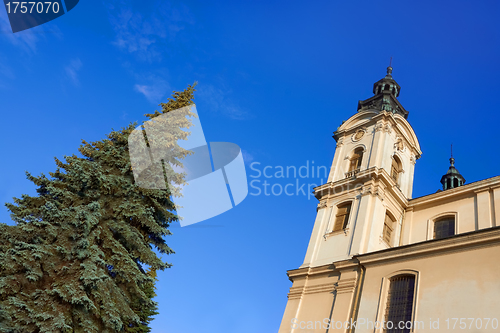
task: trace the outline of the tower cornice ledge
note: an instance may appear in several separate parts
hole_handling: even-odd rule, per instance
[[[408,205],[408,200],[406,197],[385,169],[376,167],[373,167],[359,172],[353,177],[347,178],[334,182],[330,182],[314,188],[314,194],[317,199],[321,201],[327,199],[332,199],[338,196],[344,195],[347,193],[355,193],[359,195],[371,194],[372,195],[381,195],[380,188],[383,192],[392,194],[392,195],[402,207],[406,208]]]
[[[296,279],[301,277],[303,278],[307,277],[308,278],[315,277],[323,275],[331,275],[332,271],[337,271],[340,273],[343,271],[350,271],[354,269],[358,266],[359,262],[356,258],[349,259],[338,261],[318,266],[309,266],[291,270],[287,270],[287,274],[290,280]]]

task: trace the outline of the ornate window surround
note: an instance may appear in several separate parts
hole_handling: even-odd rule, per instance
[[[411,269],[403,269],[391,273],[383,277],[382,280],[376,316],[375,321],[381,324],[385,319],[385,315],[391,278],[401,275],[415,275],[415,283],[413,299],[412,317],[410,321],[414,322],[416,321],[419,302],[418,293],[421,274],[419,271]],[[385,331],[383,327],[375,327],[373,333],[384,333]],[[409,332],[414,332],[415,330],[413,327]]]
[[[434,223],[441,218],[451,216],[449,217],[454,217],[455,223],[455,235],[459,234],[458,213],[459,212],[453,211],[447,211],[434,216],[431,218],[427,220],[427,239],[425,240],[433,240],[434,238]]]
[[[397,180],[395,180],[397,186],[400,186],[401,182],[401,178],[405,171],[405,166],[403,162],[404,159],[403,159],[398,152],[395,152],[391,157],[390,175],[393,180],[395,179],[392,177],[394,164],[398,165],[396,170],[397,172]]]
[[[354,217],[353,216],[355,211],[356,205],[356,198],[350,198],[343,200],[331,205],[329,215],[328,213],[326,228],[324,236],[325,241],[329,236],[340,234],[343,234],[347,236],[349,229]],[[351,204],[348,219],[345,225],[345,228],[341,229],[342,230],[333,231],[334,226],[335,218],[337,214],[339,206],[348,205],[346,204]]]
[[[344,166],[345,166],[344,170],[347,170],[347,174],[348,173],[350,169],[351,161],[357,149],[358,150],[362,150],[362,154],[363,154],[361,162],[358,168],[360,170],[367,167],[363,166],[366,164],[367,156],[366,158],[367,149],[365,145],[363,144],[358,144],[353,147],[345,157],[344,160]]]
[[[397,215],[393,213],[390,209],[386,207],[384,215],[384,224],[382,228],[382,234],[381,234],[379,239],[380,243],[384,243],[385,244],[390,248],[394,247],[395,245],[395,241],[399,232],[399,230],[400,226],[398,222],[398,218],[396,218]],[[391,239],[389,243],[386,241],[384,237],[386,216],[390,216],[388,217],[392,220],[391,233]]]

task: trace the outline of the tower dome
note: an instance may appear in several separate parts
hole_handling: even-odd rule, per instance
[[[365,100],[358,102],[358,112],[367,110],[386,111],[395,114],[401,114],[406,120],[408,116],[408,111],[406,111],[397,99],[400,93],[401,88],[397,82],[393,79],[392,74],[393,69],[390,65],[387,69],[387,73],[385,77],[374,83],[373,88],[373,92],[374,96]]]
[[[454,188],[461,186],[465,183],[465,179],[455,167],[454,165],[455,161],[452,154],[451,153],[451,158],[449,159],[450,163],[450,166],[446,174],[442,176],[441,181],[440,181],[443,186],[443,190]]]
[[[393,78],[392,76],[392,72],[393,68],[391,66],[387,67],[387,73],[385,77],[378,81],[374,83],[373,89],[373,93],[376,95],[380,93],[386,92],[393,95],[397,98],[399,96],[401,87],[399,85]]]

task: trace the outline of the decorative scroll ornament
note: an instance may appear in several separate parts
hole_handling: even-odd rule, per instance
[[[343,144],[343,140],[344,138],[342,137],[338,139],[336,147],[337,147],[337,148],[342,146]]]
[[[358,141],[364,136],[365,132],[363,129],[358,129],[352,137],[352,141]]]
[[[318,203],[317,210],[324,208],[327,206],[327,202],[325,201],[321,201],[323,202]]]
[[[403,141],[401,137],[398,137],[396,140],[395,145],[394,143],[394,148],[398,151],[402,151],[404,149],[404,145]]]

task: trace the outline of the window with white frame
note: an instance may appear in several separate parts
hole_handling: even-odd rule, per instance
[[[392,243],[393,231],[394,230],[395,220],[386,212],[384,223],[383,232],[383,240],[389,245],[393,244]]]
[[[450,237],[454,235],[455,235],[455,217],[453,216],[446,216],[438,219],[434,222],[434,233],[433,238],[436,239],[440,239]]]
[[[415,275],[411,274],[402,274],[394,276],[390,279],[385,312],[385,323],[384,332],[391,333],[407,333],[411,332],[412,315],[413,313],[415,289]]]
[[[391,170],[391,177],[398,185],[399,177],[400,173],[403,171],[402,168],[402,164],[399,158],[395,155],[394,155],[392,159]]]
[[[349,168],[348,172],[353,172],[358,170],[360,169],[363,158],[363,148],[356,148],[354,152],[350,159]]]
[[[340,231],[345,229],[347,225],[352,205],[351,202],[348,202],[337,206],[337,211],[332,232]]]

